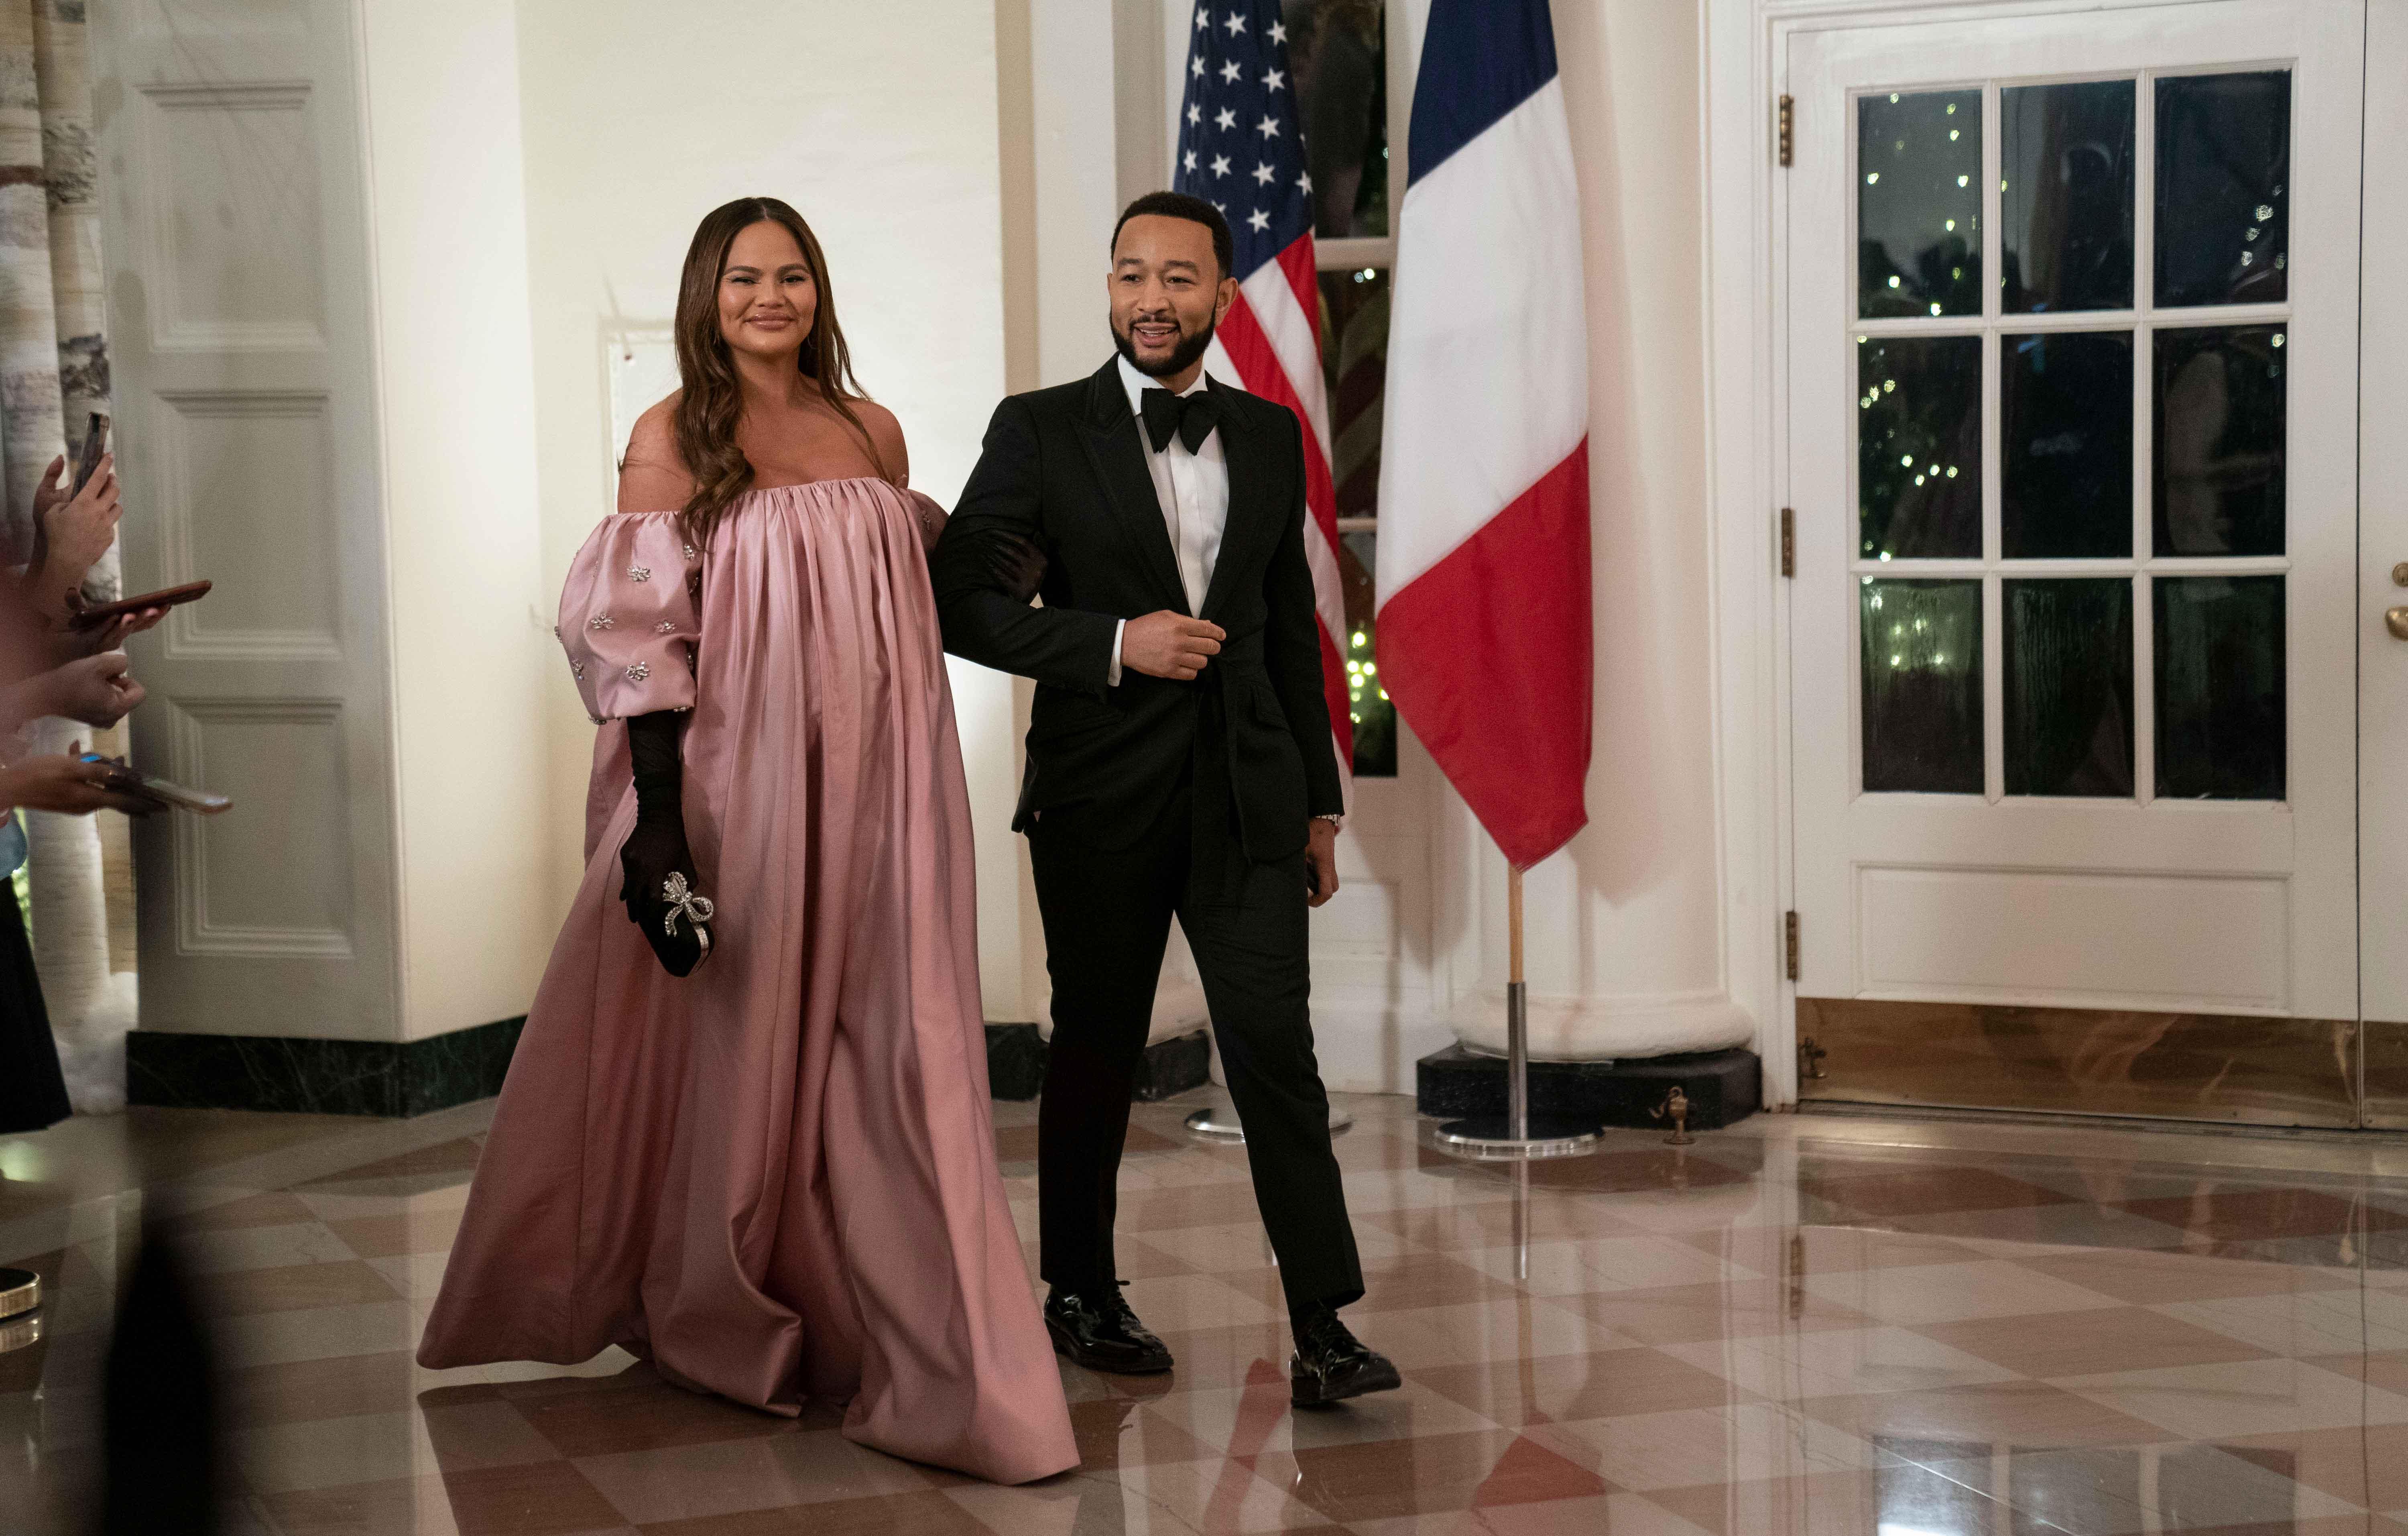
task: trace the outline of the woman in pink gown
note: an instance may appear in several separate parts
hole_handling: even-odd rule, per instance
[[[585,875],[528,1016],[418,1357],[429,1369],[519,1358],[577,1363],[617,1342],[677,1383],[786,1415],[810,1398],[845,1405],[844,1432],[861,1444],[1007,1484],[1046,1477],[1078,1463],[1055,1359],[1034,1300],[994,1156],[976,960],[971,824],[924,549],[935,506],[906,491],[900,429],[853,386],[817,241],[784,203],[745,198],[706,217],[688,254],[676,326],[684,387],[638,423],[624,467],[620,501],[571,566],[558,628],[599,736],[588,805]],[[671,869],[709,900],[707,955],[694,929],[700,902],[673,915],[659,888]]]

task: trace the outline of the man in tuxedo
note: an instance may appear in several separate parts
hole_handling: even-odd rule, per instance
[[[1202,355],[1235,294],[1228,227],[1210,202],[1160,192],[1130,204],[1114,233],[1107,291],[1117,355],[1088,380],[1005,399],[931,563],[946,644],[956,654],[1038,681],[1015,829],[1028,835],[1054,989],[1054,1025],[1039,1120],[1041,1272],[1052,1289],[1044,1313],[1058,1351],[1089,1369],[1133,1374],[1170,1370],[1171,1356],[1121,1296],[1112,1250],[1116,1176],[1171,918],[1176,914],[1195,954],[1296,1336],[1291,1397],[1301,1407],[1398,1386],[1396,1368],[1355,1340],[1337,1314],[1364,1291],[1309,1026],[1308,910],[1334,895],[1342,797],[1323,688],[1312,581],[1304,556],[1305,474],[1299,422],[1290,410],[1203,376]],[[1013,593],[1014,554],[1042,566],[1039,608]]]

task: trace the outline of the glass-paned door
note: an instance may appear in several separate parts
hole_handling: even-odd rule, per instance
[[[1799,522],[1791,655],[1799,1026],[1823,1051],[1808,1096],[2334,1124],[2354,1123],[2358,1090],[2352,774],[2359,74],[2363,15],[2358,0],[2229,0],[2214,4],[1800,34],[1791,50],[1797,161],[1787,179],[1790,497]]]

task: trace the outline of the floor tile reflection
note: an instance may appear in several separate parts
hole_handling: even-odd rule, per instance
[[[1123,1256],[1132,1299],[1180,1357],[1172,1378],[1112,1379],[1065,1368],[1082,1468],[1033,1488],[999,1489],[853,1446],[825,1405],[781,1420],[679,1390],[616,1350],[574,1370],[526,1364],[428,1373],[410,1359],[481,1145],[483,1106],[394,1124],[152,1113],[0,1142],[0,1260],[40,1268],[53,1289],[38,1353],[0,1362],[0,1508],[32,1534],[76,1529],[99,1471],[96,1414],[108,1317],[142,1210],[168,1209],[216,1324],[231,1458],[226,1529],[242,1536],[854,1532],[1068,1536],[1289,1531],[1387,1536],[2095,1536],[2180,1531],[2408,1536],[2408,1160],[2381,1140],[2316,1142],[1828,1117],[1768,1116],[1673,1150],[1656,1133],[1612,1133],[1603,1156],[1512,1173],[1450,1162],[1423,1148],[1409,1103],[1364,1098],[1340,1150],[1369,1287],[1356,1325],[1404,1369],[1404,1390],[1326,1414],[1287,1409],[1281,1297],[1240,1151],[1187,1142],[1179,1102],[1139,1108],[1127,1165]],[[1017,1219],[1034,1230],[1033,1113],[998,1105],[998,1148]]]

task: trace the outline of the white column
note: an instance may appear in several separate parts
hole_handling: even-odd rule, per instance
[[[1567,849],[1527,873],[1526,890],[1531,1050],[1541,1059],[1598,1059],[1716,1049],[1750,1041],[1755,1024],[1727,988],[1719,884],[1714,667],[1708,534],[1702,172],[1698,7],[1654,0],[1557,0],[1553,11],[1583,199],[1590,365],[1595,641],[1595,751],[1586,787],[1590,825]],[[1455,1027],[1467,1044],[1501,1051],[1506,954],[1503,860],[1456,802],[1441,863],[1472,887],[1465,900],[1469,955],[1458,959]]]
[[[523,1013],[552,943],[544,826],[528,810],[542,803],[549,755],[543,709],[547,685],[562,686],[541,562],[535,446],[537,420],[515,16],[510,0],[366,0],[360,12],[375,309],[377,391],[389,584],[403,1040],[425,1038]]]

